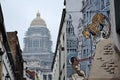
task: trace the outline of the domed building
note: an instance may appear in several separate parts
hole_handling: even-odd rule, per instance
[[[40,17],[40,13],[37,13],[36,18],[32,20],[32,21],[29,28],[28,27],[28,31],[26,33],[26,37],[24,39],[25,46],[23,52],[28,53],[32,53],[30,52],[35,53],[41,52],[42,53],[51,52],[52,41],[51,40],[50,31],[47,29],[45,21]]]
[[[26,32],[24,39],[24,43],[23,56],[25,62],[24,65],[25,74],[24,74],[27,79],[28,80],[32,80],[30,79],[36,80],[36,78],[39,78],[41,80],[52,80],[52,75],[51,66],[53,58],[53,53],[51,49],[52,45],[51,37],[50,32],[46,25],[45,21],[41,18],[40,13],[37,13],[36,16],[37,17],[33,19],[30,25],[30,26]]]

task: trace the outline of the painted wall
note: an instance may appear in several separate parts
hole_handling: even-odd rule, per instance
[[[78,32],[78,29],[77,29],[79,25],[79,20],[82,16],[82,15],[81,11],[80,13],[82,5],[81,1],[83,0],[66,0],[66,14],[69,15],[70,14],[72,18],[73,22],[72,21],[74,28],[75,33],[77,36]]]
[[[83,5],[81,10],[83,15],[83,28],[87,27],[89,23],[90,24],[92,21],[92,17],[97,13],[101,13],[107,16],[107,17],[111,17],[109,16],[110,14],[109,7],[110,3],[109,5],[109,0],[82,0]],[[84,58],[91,57],[89,56],[94,55],[95,51],[95,50],[96,46],[95,48],[96,43],[92,44],[94,43],[90,43],[94,40],[92,39],[87,39],[83,37],[83,42],[82,53],[81,57]],[[88,78],[91,64],[92,63],[89,59],[88,61],[85,61],[81,63],[81,67],[84,71],[85,69],[86,77],[87,78]],[[96,41],[98,41],[102,38],[100,37],[96,39],[98,40]]]

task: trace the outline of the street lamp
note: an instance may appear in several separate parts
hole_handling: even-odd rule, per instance
[[[8,73],[7,73],[5,77],[5,80],[10,80],[10,77]]]

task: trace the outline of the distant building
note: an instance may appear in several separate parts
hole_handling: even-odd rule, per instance
[[[32,20],[32,21],[29,28],[28,29],[28,30],[25,35],[24,42],[23,57],[25,62],[24,65],[25,65],[24,69],[25,73],[24,75],[25,75],[27,79],[36,79],[36,75],[40,80],[52,80],[52,73],[51,68],[53,57],[53,52],[51,50],[52,44],[50,32],[46,26],[47,26],[44,20],[41,18],[40,13],[37,13],[36,16],[36,18]]]

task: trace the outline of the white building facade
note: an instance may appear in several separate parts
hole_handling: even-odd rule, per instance
[[[0,6],[0,27],[1,25],[0,30],[0,80],[8,80],[6,79],[11,80],[16,80],[15,73],[15,68],[14,63],[11,52],[7,37],[7,36],[4,23],[4,18],[3,17],[1,5]]]
[[[66,24],[65,20],[66,16],[66,11],[67,10],[63,9],[61,20],[59,30],[57,41],[55,52],[55,53],[52,65],[53,75],[53,80],[66,80],[66,75],[67,77],[66,72],[66,51],[67,53],[66,49],[67,51],[66,46]]]

